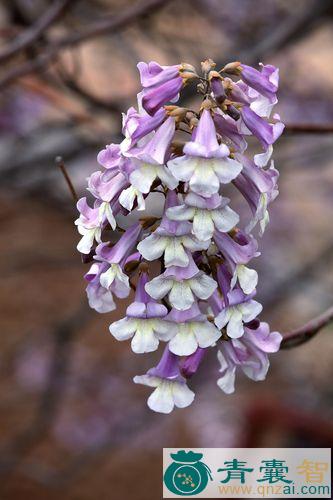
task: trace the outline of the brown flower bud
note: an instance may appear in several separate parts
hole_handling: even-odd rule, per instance
[[[215,69],[216,63],[211,59],[206,59],[205,61],[201,62],[201,67],[204,74],[208,74],[214,67]]]
[[[200,110],[207,109],[209,110],[213,108],[214,107],[214,103],[209,99],[207,98],[202,102]]]
[[[167,110],[168,117],[169,116],[181,118],[184,118],[187,112],[187,109],[176,106],[166,106],[165,109],[168,107],[171,108],[171,107],[175,109],[173,109]]]
[[[238,75],[241,73],[241,69],[240,66],[242,64],[238,61],[234,62],[229,63],[223,67],[221,71],[229,74]]]
[[[199,121],[197,117],[195,116],[193,116],[189,121],[189,126],[191,130],[198,125],[198,121]]]
[[[181,63],[180,68],[180,72],[184,71],[187,72],[191,72],[195,74],[198,74],[196,73],[196,69],[193,65],[186,63]]]

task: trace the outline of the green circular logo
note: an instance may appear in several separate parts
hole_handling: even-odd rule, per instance
[[[199,453],[181,451],[170,455],[174,461],[169,466],[165,472],[164,477],[164,483],[171,492],[181,496],[188,496],[195,495],[203,491],[206,487],[211,476],[209,467],[200,459],[204,456]]]

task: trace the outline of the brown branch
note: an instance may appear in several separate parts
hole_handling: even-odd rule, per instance
[[[152,13],[157,9],[167,4],[170,0],[148,0],[131,6],[122,13],[108,17],[89,26],[83,31],[79,33],[74,33],[55,42],[47,47],[45,51],[35,58],[34,60],[28,61],[8,71],[0,80],[0,90],[19,78],[31,73],[42,69],[55,59],[62,50],[74,47],[87,40],[101,36],[109,32],[114,33],[140,18]]]
[[[67,184],[69,190],[75,203],[78,201],[78,196],[75,189],[71,179],[67,171],[62,157],[58,156],[55,160],[56,165],[58,166],[62,173]]]
[[[333,124],[314,124],[304,123],[306,124],[300,123],[293,123],[289,124],[286,124],[285,133],[289,134],[300,133],[309,133],[316,134],[329,133],[333,133]]]
[[[0,52],[0,62],[3,63],[19,52],[33,44],[62,14],[69,5],[72,0],[57,0],[50,5],[49,9],[45,11],[43,15],[37,19],[35,23],[18,36]]]
[[[285,334],[282,341],[281,348],[286,349],[298,346],[308,341],[314,337],[319,331],[333,321],[333,306],[319,316],[309,321],[309,322],[302,326]]]

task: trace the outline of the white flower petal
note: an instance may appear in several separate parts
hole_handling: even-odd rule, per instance
[[[194,171],[196,163],[196,159],[191,158],[184,156],[170,160],[167,164],[168,168],[176,179],[183,181],[189,181]]]
[[[214,279],[208,276],[203,273],[198,273],[195,277],[189,280],[190,286],[195,295],[201,299],[205,300],[211,296],[217,287],[217,284]]]
[[[221,329],[221,328],[225,327],[229,320],[231,316],[231,308],[227,307],[223,309],[222,309],[218,315],[216,316],[214,321],[217,327]]]
[[[170,321],[168,321],[160,319],[155,319],[154,326],[155,334],[157,338],[163,341],[168,341],[177,334],[178,329],[178,325],[177,324]]]
[[[171,289],[173,285],[173,281],[172,279],[168,279],[161,275],[155,278],[149,282],[145,285],[145,289],[150,296],[157,300],[159,300],[165,296]]]
[[[156,167],[157,173],[157,174],[160,179],[168,188],[173,190],[174,189],[178,186],[179,181],[173,176],[171,172],[167,167],[163,166],[158,166],[160,167]]]
[[[236,308],[235,307],[231,307],[230,309],[231,313],[228,323],[227,328],[227,333],[230,338],[237,338],[241,337],[244,333],[244,329],[242,319],[242,315],[240,311]]]
[[[235,389],[234,384],[235,382],[236,366],[230,367],[227,363],[222,353],[219,350],[217,355],[219,360],[221,364],[221,368],[222,376],[217,380],[217,384],[220,388],[223,391],[227,394],[233,393]]]
[[[166,213],[167,217],[171,220],[180,221],[188,221],[192,219],[194,215],[195,211],[195,208],[185,205],[181,205],[179,206],[171,207],[167,209]]]
[[[246,302],[237,306],[237,307],[240,311],[243,317],[243,321],[245,322],[249,322],[256,318],[259,315],[263,308],[261,304],[258,302],[254,300],[250,300]]]
[[[197,162],[195,170],[190,180],[190,186],[193,191],[198,194],[203,196],[208,197],[218,192],[220,186],[220,182],[211,165],[213,160],[209,159],[199,159],[199,161]]]
[[[193,401],[195,396],[194,392],[189,389],[185,383],[174,382],[173,387],[173,397],[175,405],[179,408],[184,408],[190,405]]]
[[[161,379],[158,377],[153,376],[145,374],[144,375],[136,376],[133,379],[134,383],[139,384],[145,385],[151,387],[158,387],[161,383]]]
[[[236,270],[240,286],[245,294],[249,294],[253,292],[257,285],[258,281],[258,275],[256,271],[247,267],[244,265],[238,265]]]
[[[137,247],[138,250],[145,259],[151,261],[158,259],[162,256],[169,242],[169,238],[159,236],[153,233],[138,244]]]
[[[187,356],[193,354],[196,350],[198,346],[198,343],[195,336],[190,324],[180,324],[178,332],[174,338],[169,342],[169,350],[175,354],[179,356]]]
[[[206,348],[211,346],[215,344],[217,340],[221,337],[221,332],[212,323],[208,322],[192,322],[192,329],[196,337],[198,344],[201,348]]]
[[[81,253],[85,254],[89,254],[93,245],[95,237],[95,229],[89,229],[87,230],[83,228],[84,229],[85,233],[84,232],[83,236],[77,245],[77,250]],[[81,229],[82,227],[79,226],[78,229]]]
[[[114,281],[116,277],[117,273],[117,270],[115,265],[111,265],[107,270],[100,275],[100,282],[101,286],[107,289],[109,289]]]
[[[111,287],[111,288],[115,295],[119,298],[127,298],[130,292],[129,277],[125,274],[122,272],[121,268],[117,265],[115,265],[117,270],[116,275],[116,277]]]
[[[134,186],[131,186],[126,189],[124,189],[120,195],[119,199],[119,203],[125,208],[129,211],[131,211],[133,207],[135,199],[137,195],[138,191]]]
[[[185,280],[181,282],[174,282],[171,290],[169,296],[169,300],[172,306],[178,310],[185,310],[191,307],[195,300],[188,282],[189,280]]]
[[[181,239],[176,237],[171,237],[167,239],[167,244],[165,250],[164,259],[166,267],[175,266],[185,267],[189,264],[189,259],[182,245]]]
[[[137,321],[137,330],[132,340],[131,345],[133,352],[138,353],[142,353],[153,352],[158,348],[159,342],[158,338],[155,336],[153,328],[152,321],[148,319],[141,319]]]
[[[140,167],[133,171],[130,175],[130,181],[132,185],[136,188],[142,193],[148,193],[150,189],[152,184],[156,177],[156,166],[146,163],[142,163]]]
[[[214,170],[220,182],[224,184],[230,183],[234,179],[238,176],[242,169],[242,165],[238,161],[228,158],[222,159],[215,159],[214,164]]]
[[[230,208],[231,207],[226,206],[226,207],[212,211],[212,218],[217,229],[222,232],[227,232],[236,226],[239,221],[239,217],[237,213]]]
[[[272,155],[273,151],[273,146],[271,145],[269,145],[266,152],[254,155],[254,163],[259,167],[265,167],[270,159]]]
[[[86,291],[88,299],[89,306],[93,309],[100,313],[105,313],[110,312],[116,309],[116,306],[113,297],[112,292],[98,285],[97,286],[93,284],[88,284]]]
[[[211,211],[207,210],[203,210],[197,209],[194,216],[193,221],[193,234],[200,240],[208,240],[213,237],[214,229],[214,224],[212,219],[212,215]]]
[[[171,412],[174,408],[174,403],[172,387],[172,382],[167,381],[163,381],[153,392],[148,399],[147,403],[149,408],[156,412],[167,414]]]
[[[113,323],[109,327],[110,332],[118,341],[127,340],[132,337],[135,332],[137,328],[137,321],[134,319],[126,317]]]

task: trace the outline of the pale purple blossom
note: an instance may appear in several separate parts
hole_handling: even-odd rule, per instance
[[[283,131],[284,125],[273,109],[277,101],[278,69],[270,65],[261,65],[261,72],[242,63],[231,63],[217,73],[211,61],[202,62],[203,79],[199,80],[197,89],[203,96],[202,104],[195,110],[174,105],[186,80],[199,78],[196,69],[185,63],[172,66],[161,66],[155,62],[138,64],[142,88],[137,97],[137,108],[131,107],[123,116],[123,139],[120,144],[108,144],[98,155],[99,170],[90,175],[87,188],[94,201],[81,198],[77,205],[80,215],[75,222],[82,237],[77,247],[87,262],[94,261],[85,276],[89,306],[101,313],[116,309],[115,297],[121,299],[129,296],[131,289],[135,290],[134,300],[127,306],[125,316],[109,325],[114,338],[121,341],[129,340],[134,353],[148,353],[158,350],[162,341],[165,347],[159,363],[144,375],[134,377],[134,382],[152,387],[153,391],[148,400],[148,406],[156,412],[169,413],[176,407],[183,408],[193,403],[194,395],[185,382],[197,372],[208,349],[217,348],[221,374],[217,384],[226,393],[233,392],[237,366],[252,380],[264,380],[269,366],[268,354],[279,350],[281,334],[270,331],[268,325],[259,320],[263,305],[255,300],[259,272],[252,268],[252,260],[260,255],[258,241],[252,232],[258,223],[261,236],[269,220],[268,206],[278,194],[278,174],[272,159],[273,145]],[[233,201],[225,197],[225,187],[231,184],[240,192],[249,208],[249,221],[244,222],[233,208]],[[143,213],[153,191],[161,201],[162,215],[157,217]],[[120,215],[131,215],[131,225],[124,230],[119,227]],[[247,148],[247,136],[257,138],[255,151]]]
[[[242,169],[242,165],[234,159],[229,158],[229,148],[224,144],[219,144],[217,140],[215,126],[209,110],[205,109],[202,113],[199,123],[192,137],[192,141],[185,144],[184,151],[184,156],[171,159],[168,163],[168,167],[175,178],[181,181],[189,182],[189,186],[192,191],[204,197],[209,197],[218,192],[220,188],[220,184],[226,184],[235,179]]]
[[[179,357],[169,351],[168,347],[166,347],[163,355],[158,365],[150,370],[144,375],[134,377],[134,382],[138,384],[142,384],[155,389],[149,397],[147,403],[149,407],[154,411],[167,414],[171,412],[175,407],[182,408],[189,406],[193,402],[195,395],[186,385],[186,380],[181,374],[179,366]]]
[[[227,342],[221,343],[218,353],[218,359],[220,363],[220,368],[221,376],[216,383],[225,393],[229,394],[234,392],[235,375],[238,368],[242,370],[245,375],[251,379],[256,381],[260,381],[265,379],[269,366],[268,354],[278,352],[282,338],[281,334],[277,332],[270,332],[269,327],[267,323],[262,322],[257,329],[253,330],[249,328],[245,328],[245,334],[239,339],[233,339]]]
[[[142,62],[137,64],[140,74],[141,83],[143,87],[143,92],[142,103],[143,107],[149,114],[154,115],[158,110],[162,106],[168,102],[174,102],[178,97],[179,92],[183,84],[183,80],[179,73],[180,65],[168,66],[161,66],[155,62],[146,63]]]

